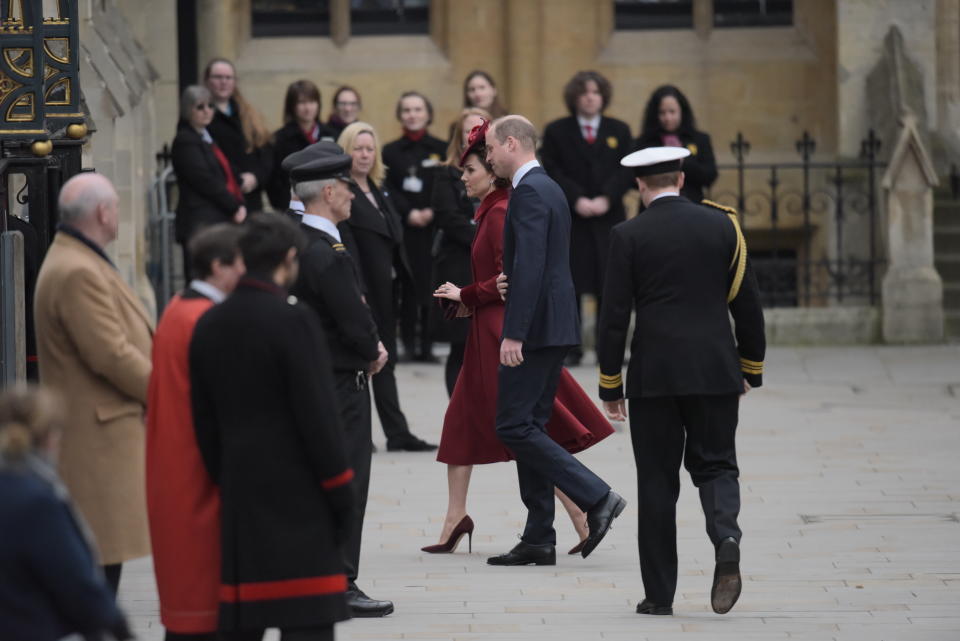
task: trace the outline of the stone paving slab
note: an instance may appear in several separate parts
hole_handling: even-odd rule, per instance
[[[465,541],[453,555],[425,555],[418,548],[435,542],[446,505],[446,470],[429,454],[385,453],[379,427],[373,428],[381,453],[375,454],[359,584],[374,597],[394,599],[396,614],[381,620],[354,620],[338,626],[338,639],[473,640],[764,640],[774,639],[955,641],[960,638],[960,362],[960,345],[931,347],[774,348],[767,358],[766,386],[749,394],[742,404],[738,443],[743,499],[743,596],[732,613],[721,617],[710,612],[708,601],[713,562],[695,489],[685,476],[678,508],[679,578],[674,617],[640,617],[632,609],[643,596],[636,551],[636,482],[628,429],[622,425],[616,434],[579,456],[629,501],[628,509],[589,560],[563,554],[577,539],[562,507],[557,510],[558,566],[551,568],[492,568],[484,558],[511,548],[524,520],[512,464],[481,466],[474,469],[468,508],[477,526],[470,555]],[[437,440],[446,404],[442,366],[405,365],[397,369],[402,403],[416,434]],[[121,600],[142,640],[161,641],[151,563],[146,559],[128,564],[121,587]],[[572,371],[591,395],[595,395],[596,369],[592,364]]]

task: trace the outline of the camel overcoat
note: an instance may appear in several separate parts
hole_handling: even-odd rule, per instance
[[[150,370],[153,321],[141,302],[102,252],[75,232],[59,230],[39,271],[35,300],[35,318],[41,383],[61,393],[67,402],[68,418],[62,437],[58,470],[76,505],[94,532],[101,564],[113,564],[150,554],[145,495],[145,444],[144,414]]]

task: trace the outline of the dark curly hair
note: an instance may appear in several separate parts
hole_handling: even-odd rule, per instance
[[[659,108],[664,97],[671,96],[676,99],[680,107],[681,119],[677,134],[692,135],[696,129],[694,114],[686,97],[678,88],[672,85],[664,85],[657,88],[651,96],[645,108],[643,120],[641,124],[640,139],[658,139],[664,132],[659,120]]]
[[[594,81],[603,100],[601,112],[605,111],[612,99],[612,85],[603,75],[596,71],[590,70],[578,72],[569,80],[564,89],[563,94],[565,104],[568,110],[571,115],[576,115],[577,111],[577,101],[580,96],[586,92],[586,86],[588,81]]]

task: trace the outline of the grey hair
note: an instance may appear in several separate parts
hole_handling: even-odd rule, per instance
[[[326,179],[305,181],[296,183],[293,187],[294,194],[305,204],[318,198],[325,187],[335,185],[339,179],[331,178]]]
[[[95,174],[81,173],[68,180],[61,189],[58,199],[58,212],[60,221],[69,224],[81,222],[96,211],[99,206],[115,197],[115,192],[111,184],[105,178],[101,180],[94,178]]]
[[[180,101],[180,118],[186,121],[190,119],[190,115],[196,104],[206,101],[209,102],[212,100],[212,95],[207,87],[200,85],[190,85],[183,90]]]

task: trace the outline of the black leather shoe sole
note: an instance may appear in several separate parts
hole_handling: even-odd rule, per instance
[[[724,614],[730,611],[736,603],[741,593],[742,583],[739,567],[740,554],[739,545],[731,539],[722,542],[718,548],[716,565],[711,593],[711,606],[715,613]]]
[[[487,559],[487,564],[495,566],[525,566],[529,565],[544,566],[556,566],[556,558],[555,553],[551,555],[540,557],[524,557],[504,555],[495,557],[491,557]]]
[[[582,558],[587,558],[607,534],[614,519],[618,517],[624,511],[627,502],[621,497],[617,496],[617,501],[611,512],[611,516],[599,531],[595,533],[591,532],[581,551]]]
[[[394,607],[391,603],[389,606],[375,609],[357,608],[350,608],[352,616],[355,618],[377,618],[384,617],[394,612]]]
[[[409,442],[391,445],[392,444],[387,444],[387,452],[394,452],[403,451],[410,452],[426,452],[436,450],[439,446],[422,441],[418,442]]]
[[[672,615],[673,613],[672,606],[658,605],[645,599],[637,605],[636,610],[637,614],[654,615]]]

